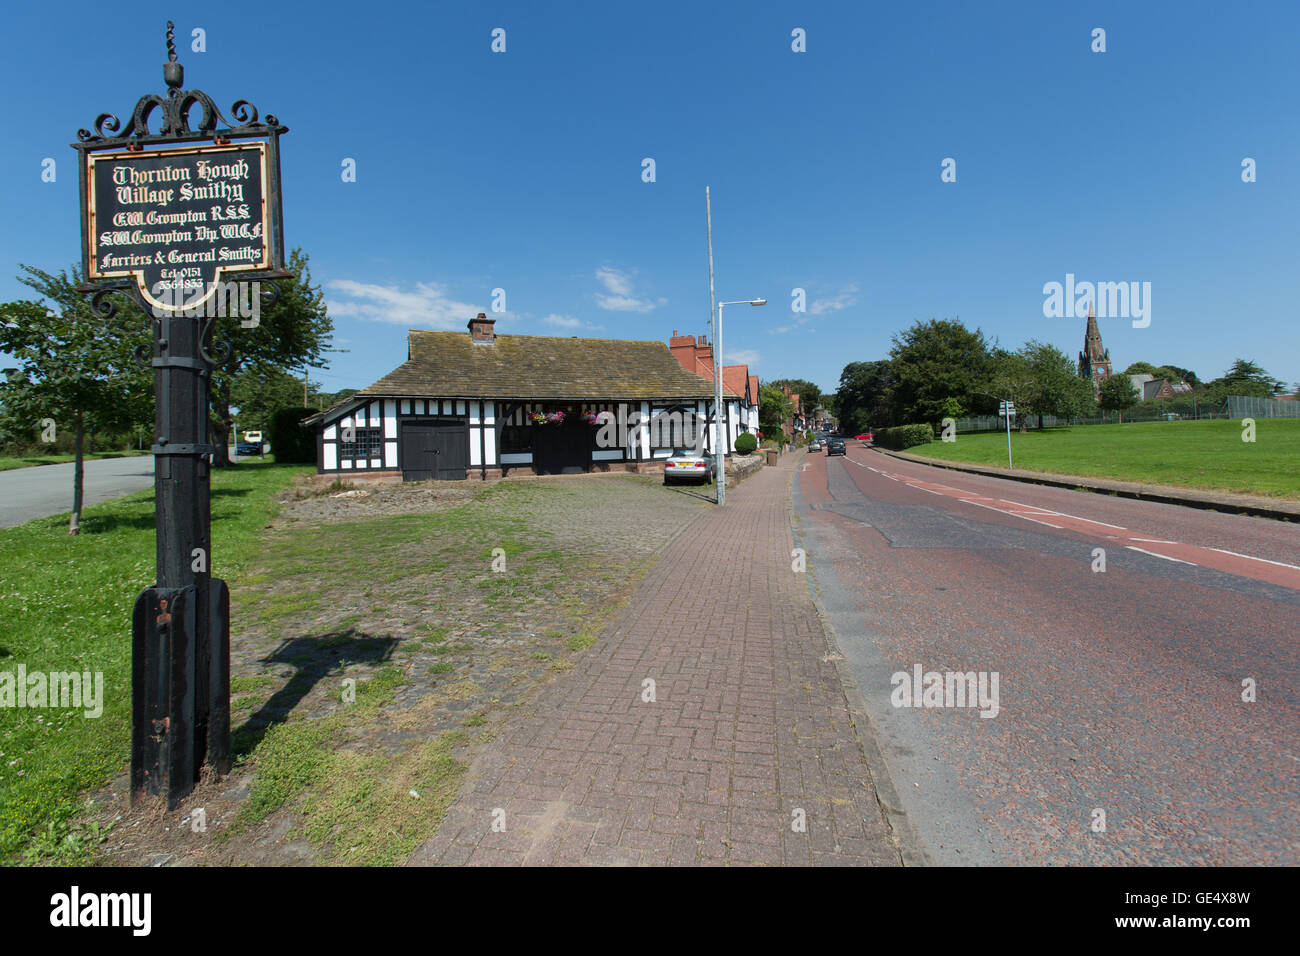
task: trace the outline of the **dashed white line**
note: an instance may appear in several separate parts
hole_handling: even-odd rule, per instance
[[[1271,564],[1295,570],[1300,570],[1300,566],[1270,560],[1242,554],[1224,549],[1211,547],[1209,549],[1234,556]]]
[[[1181,563],[1193,566],[1197,566],[1195,563],[1172,557],[1129,545],[1127,549],[1136,551],[1177,563]]]

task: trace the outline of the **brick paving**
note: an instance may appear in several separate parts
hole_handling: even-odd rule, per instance
[[[670,542],[619,618],[566,676],[542,691],[531,710],[512,719],[499,738],[483,745],[438,833],[412,855],[410,865],[900,865],[879,805],[804,577],[791,569],[792,538],[787,487],[797,455],[789,455],[729,491],[726,508],[707,512]],[[654,681],[654,701],[644,701],[646,680]]]

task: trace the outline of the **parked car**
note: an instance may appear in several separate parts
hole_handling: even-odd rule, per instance
[[[261,455],[263,450],[263,442],[258,442],[244,441],[238,443],[236,447],[236,455],[239,457],[248,457]]]
[[[1173,421],[1182,419],[1180,413],[1167,412],[1162,414],[1162,418],[1167,421]]]
[[[822,450],[822,446],[819,440],[813,440],[808,447],[809,452],[819,452]]]
[[[844,439],[835,437],[828,440],[826,451],[826,456],[837,455],[846,455],[846,449]]]
[[[698,452],[690,448],[675,448],[669,458],[664,463],[664,484],[680,482],[691,482],[708,483],[716,478],[716,470],[714,456],[709,452]]]
[[[874,434],[871,432],[866,432],[855,436],[856,440],[861,441],[864,445],[870,443],[874,440]]]

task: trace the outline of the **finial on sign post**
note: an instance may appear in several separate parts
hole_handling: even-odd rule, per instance
[[[169,20],[167,24],[166,37],[168,52],[168,59],[164,66],[164,81],[171,91],[179,90],[183,84],[183,67],[177,60],[177,55],[174,40],[174,22]]]

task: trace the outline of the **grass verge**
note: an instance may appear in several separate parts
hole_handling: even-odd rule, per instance
[[[131,609],[139,592],[153,583],[155,562],[153,491],[148,490],[84,509],[80,536],[66,535],[67,515],[37,519],[15,528],[0,529],[0,607],[4,607],[0,642],[0,671],[13,673],[21,662],[28,671],[86,671],[103,673],[104,696],[102,715],[88,719],[81,710],[0,708],[0,860],[12,860],[37,833],[42,854],[81,843],[65,827],[79,808],[78,794],[111,780],[129,760],[130,716]],[[258,550],[258,533],[275,512],[274,494],[304,467],[246,464],[213,472],[211,501],[214,575],[231,580]]]
[[[1244,441],[1241,421],[1221,420],[1127,423],[1011,432],[1013,465],[1018,469],[1293,499],[1300,499],[1300,419],[1256,419],[1254,441]],[[954,443],[936,442],[908,449],[909,453],[940,460],[1007,467],[1007,439],[1004,433],[958,434]]]

